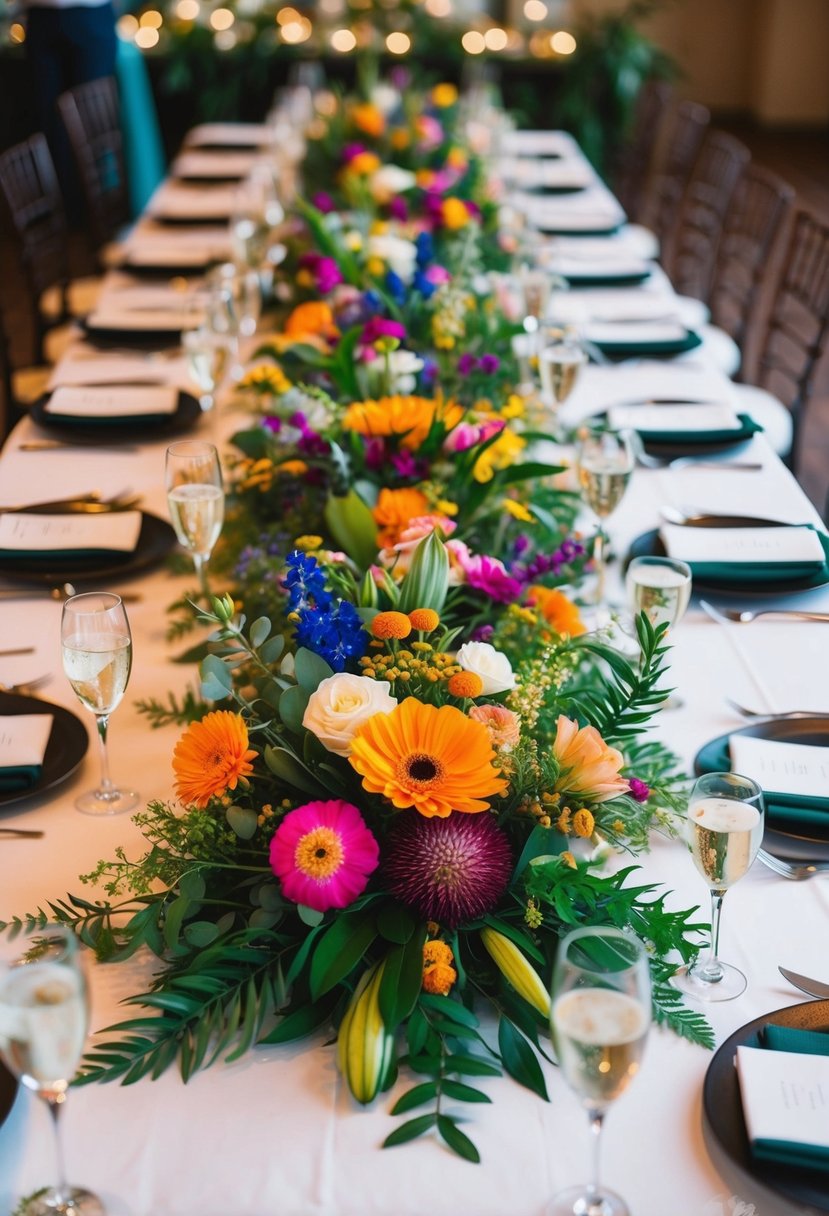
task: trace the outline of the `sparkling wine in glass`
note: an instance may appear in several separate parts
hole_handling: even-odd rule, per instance
[[[182,336],[182,344],[187,358],[188,370],[192,378],[201,391],[199,399],[202,410],[207,412],[213,409],[215,402],[215,394],[228,369],[232,353],[233,343],[227,333],[216,332],[206,324],[184,332]]]
[[[101,761],[101,780],[98,788],[80,796],[74,805],[86,814],[113,815],[129,811],[137,805],[140,796],[134,790],[118,788],[111,780],[108,760],[107,735],[110,716],[121,702],[129,680],[132,658],[131,632],[126,610],[119,596],[113,593],[93,592],[73,596],[64,603],[61,624],[61,641],[64,672],[81,704],[95,715]]]
[[[221,468],[217,450],[213,444],[199,441],[184,441],[168,446],[165,473],[168,504],[172,523],[180,544],[191,553],[203,595],[208,602],[210,594],[207,579],[207,564],[211,553],[221,531],[224,517],[224,493]]]
[[[687,994],[706,1001],[721,1001],[736,998],[746,989],[747,981],[743,973],[732,965],[721,961],[718,955],[721,908],[725,894],[750,868],[762,843],[764,827],[764,802],[762,790],[752,779],[734,773],[709,773],[698,778],[691,792],[686,819],[687,839],[696,868],[708,884],[711,895],[711,936],[708,952],[673,977],[673,984]]]
[[[539,370],[542,390],[547,401],[552,404],[560,405],[569,397],[575,387],[582,368],[587,361],[586,353],[575,331],[571,329],[550,329],[543,332],[543,339],[539,353]]]
[[[606,571],[605,556],[605,534],[600,526],[616,509],[624,496],[634,468],[635,457],[629,436],[624,432],[601,431],[584,433],[577,442],[576,461],[578,480],[583,500],[598,518],[600,527],[596,535],[593,558],[597,577],[595,602],[600,603],[603,597]]]
[[[654,627],[666,623],[672,629],[683,617],[690,601],[692,578],[691,568],[686,563],[676,559],[646,556],[634,558],[628,566],[626,577],[626,587],[628,598],[635,613],[644,612]]]
[[[71,1081],[82,1055],[88,1027],[88,1000],[86,983],[74,935],[67,926],[49,925],[22,934],[4,933],[0,938],[0,1053],[9,1069],[47,1104],[54,1131],[58,1182],[17,1209],[24,1216],[104,1216],[104,1208],[96,1196],[87,1190],[66,1183],[59,1120]]]
[[[272,169],[265,161],[256,165],[238,193],[230,223],[231,244],[234,261],[241,263],[252,269],[259,269],[267,260],[274,230],[285,219],[285,211],[279,198],[278,185]]]
[[[589,1184],[570,1188],[555,1197],[547,1216],[627,1216],[629,1210],[621,1198],[600,1183],[600,1138],[607,1109],[626,1089],[638,1072],[651,1020],[651,989],[647,956],[642,944],[633,934],[611,927],[591,927],[573,930],[560,944],[552,985],[551,1029],[562,1075],[587,1112],[593,1141],[593,1166]]]

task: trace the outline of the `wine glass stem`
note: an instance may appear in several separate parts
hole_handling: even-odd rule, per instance
[[[600,1166],[601,1136],[604,1122],[605,1112],[597,1108],[592,1108],[588,1112],[592,1142],[592,1156],[591,1177],[587,1187],[586,1197],[588,1202],[587,1213],[599,1212],[601,1203],[600,1182]]]
[[[54,1134],[54,1138],[57,1182],[54,1188],[58,1211],[62,1211],[70,1204],[71,1198],[70,1189],[67,1183],[62,1140],[60,1129],[59,1118],[65,1098],[65,1093],[57,1097],[50,1097],[46,1099]]]
[[[193,556],[195,571],[199,581],[201,591],[207,605],[210,605],[210,591],[207,579],[207,556],[203,554],[194,553]]]
[[[114,787],[110,776],[107,743],[107,735],[109,719],[109,714],[96,715],[96,724],[99,743],[99,749],[101,769],[101,791],[108,794]]]
[[[722,968],[718,958],[718,952],[721,911],[725,891],[714,889],[711,893],[711,934],[708,954],[701,967],[697,968],[697,975],[706,982],[717,983],[722,977]]]
[[[604,596],[606,570],[605,555],[605,535],[601,527],[596,535],[594,545],[594,563],[596,575],[596,603],[602,603]]]

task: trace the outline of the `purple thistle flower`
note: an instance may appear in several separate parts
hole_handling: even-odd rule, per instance
[[[388,207],[389,215],[393,218],[400,221],[405,221],[408,219],[409,211],[408,205],[405,199],[401,195],[396,195],[390,200]]]
[[[424,461],[417,459],[407,448],[391,455],[391,463],[395,470],[401,478],[414,478],[425,475]]]
[[[282,427],[282,421],[278,416],[272,415],[267,415],[262,419],[262,424],[265,429],[274,434],[278,434]]]
[[[643,803],[647,801],[650,795],[650,787],[644,782],[637,778],[630,778],[628,781],[632,797],[638,802]]]
[[[354,142],[344,145],[342,152],[342,160],[347,163],[363,153],[367,150],[364,145],[358,142]]]
[[[500,368],[500,358],[492,354],[485,354],[480,358],[479,365],[480,371],[487,376],[493,374]]]
[[[412,810],[398,815],[386,842],[385,876],[390,892],[425,920],[433,920],[450,929],[473,920],[492,910],[507,887],[513,864],[508,838],[489,814],[472,815],[453,812],[446,818],[427,818]]]

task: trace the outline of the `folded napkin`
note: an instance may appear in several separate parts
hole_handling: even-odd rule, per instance
[[[57,420],[66,420],[78,423],[91,422],[97,423],[171,416],[178,409],[179,395],[178,390],[171,386],[155,385],[140,387],[125,385],[101,386],[59,386],[45,405],[45,412]]]
[[[249,173],[256,162],[257,156],[256,152],[205,152],[192,151],[182,153],[175,161],[172,167],[173,176],[181,179],[192,178],[241,179]]]
[[[559,256],[552,259],[549,264],[549,268],[552,273],[565,279],[573,286],[594,286],[631,285],[643,282],[651,275],[651,267],[645,259],[631,255],[625,257],[621,256],[598,263],[590,259],[582,260],[576,257]]]
[[[695,577],[734,584],[805,579],[824,570],[829,560],[829,537],[808,525],[760,528],[702,528],[663,524],[658,533],[668,556],[685,561],[689,564]]]
[[[91,330],[101,330],[131,333],[179,332],[195,328],[204,322],[204,312],[179,306],[175,309],[141,309],[132,310],[119,307],[114,304],[101,306],[86,317],[86,329]]]
[[[755,780],[764,791],[769,818],[780,826],[798,827],[802,830],[829,829],[829,747],[792,743],[736,734],[728,741],[731,769]]]
[[[52,727],[53,719],[50,713],[0,716],[0,793],[14,793],[32,788],[40,780],[43,760]]]
[[[81,348],[73,348],[72,352],[58,362],[51,374],[46,388],[50,391],[61,385],[98,385],[107,386],[172,383],[186,385],[190,382],[186,364],[183,358],[169,359],[161,357],[117,356],[81,352]]]
[[[266,124],[248,123],[217,122],[202,124],[192,129],[187,137],[186,143],[188,147],[258,147],[267,146],[272,140],[272,131]]]
[[[19,560],[55,560],[59,558],[106,557],[125,558],[135,550],[142,527],[141,511],[107,512],[96,514],[40,514],[21,511],[0,513],[0,559],[8,561]]]
[[[536,188],[567,191],[583,190],[594,183],[595,176],[584,162],[579,160],[556,159],[552,160],[533,160],[517,161],[517,171],[515,180],[523,187],[531,189]]]
[[[742,1046],[737,1047],[737,1068],[745,1122],[752,1154],[757,1159],[781,1165],[820,1171],[829,1171],[829,1043],[829,1035],[767,1025],[760,1036],[764,1047]]]
[[[97,309],[101,310],[113,308],[129,312],[151,310],[171,311],[175,312],[204,305],[207,293],[196,290],[181,290],[169,285],[142,284],[128,283],[128,285],[104,288],[97,300]]]
[[[650,320],[645,319],[633,321],[619,320],[592,321],[587,324],[585,332],[587,338],[598,345],[631,346],[676,344],[684,341],[688,332],[685,326],[678,320]]]
[[[742,424],[733,408],[729,404],[701,403],[697,404],[637,404],[614,406],[608,412],[608,419],[613,430],[634,429],[643,434],[658,432],[674,435],[696,434],[714,431],[734,432],[742,430]]]
[[[175,182],[166,182],[156,193],[149,206],[149,213],[156,219],[163,218],[181,220],[193,219],[199,221],[229,217],[234,210],[236,197],[235,188],[189,186]]]
[[[500,145],[503,153],[512,156],[560,156],[572,153],[576,146],[572,136],[560,131],[526,129],[506,132],[501,137]]]

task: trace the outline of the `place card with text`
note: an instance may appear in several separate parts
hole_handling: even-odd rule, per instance
[[[53,720],[53,715],[46,713],[6,715],[0,716],[0,769],[31,765],[41,766],[51,732]]]
[[[812,1150],[817,1159],[823,1149],[829,1156],[829,1057],[737,1046],[737,1067],[744,1117],[749,1139],[756,1150],[777,1148],[781,1158],[786,1148]]]
[[[0,513],[0,552],[23,554],[27,553],[86,550],[98,550],[132,552],[137,544],[142,524],[142,515],[138,510],[95,514],[44,514],[20,512]]]
[[[814,564],[817,569],[825,563],[825,555],[817,534],[812,528],[795,526],[758,528],[703,528],[664,524],[660,529],[660,537],[669,556],[691,563],[698,562],[747,563],[783,563]]]
[[[178,390],[171,386],[159,385],[132,386],[122,385],[101,386],[60,386],[54,392],[45,407],[47,414],[105,420],[109,418],[151,415],[172,415],[178,407]]]
[[[783,742],[736,734],[729,740],[729,751],[733,770],[754,780],[765,790],[801,797],[824,798],[829,811],[829,747]]]

